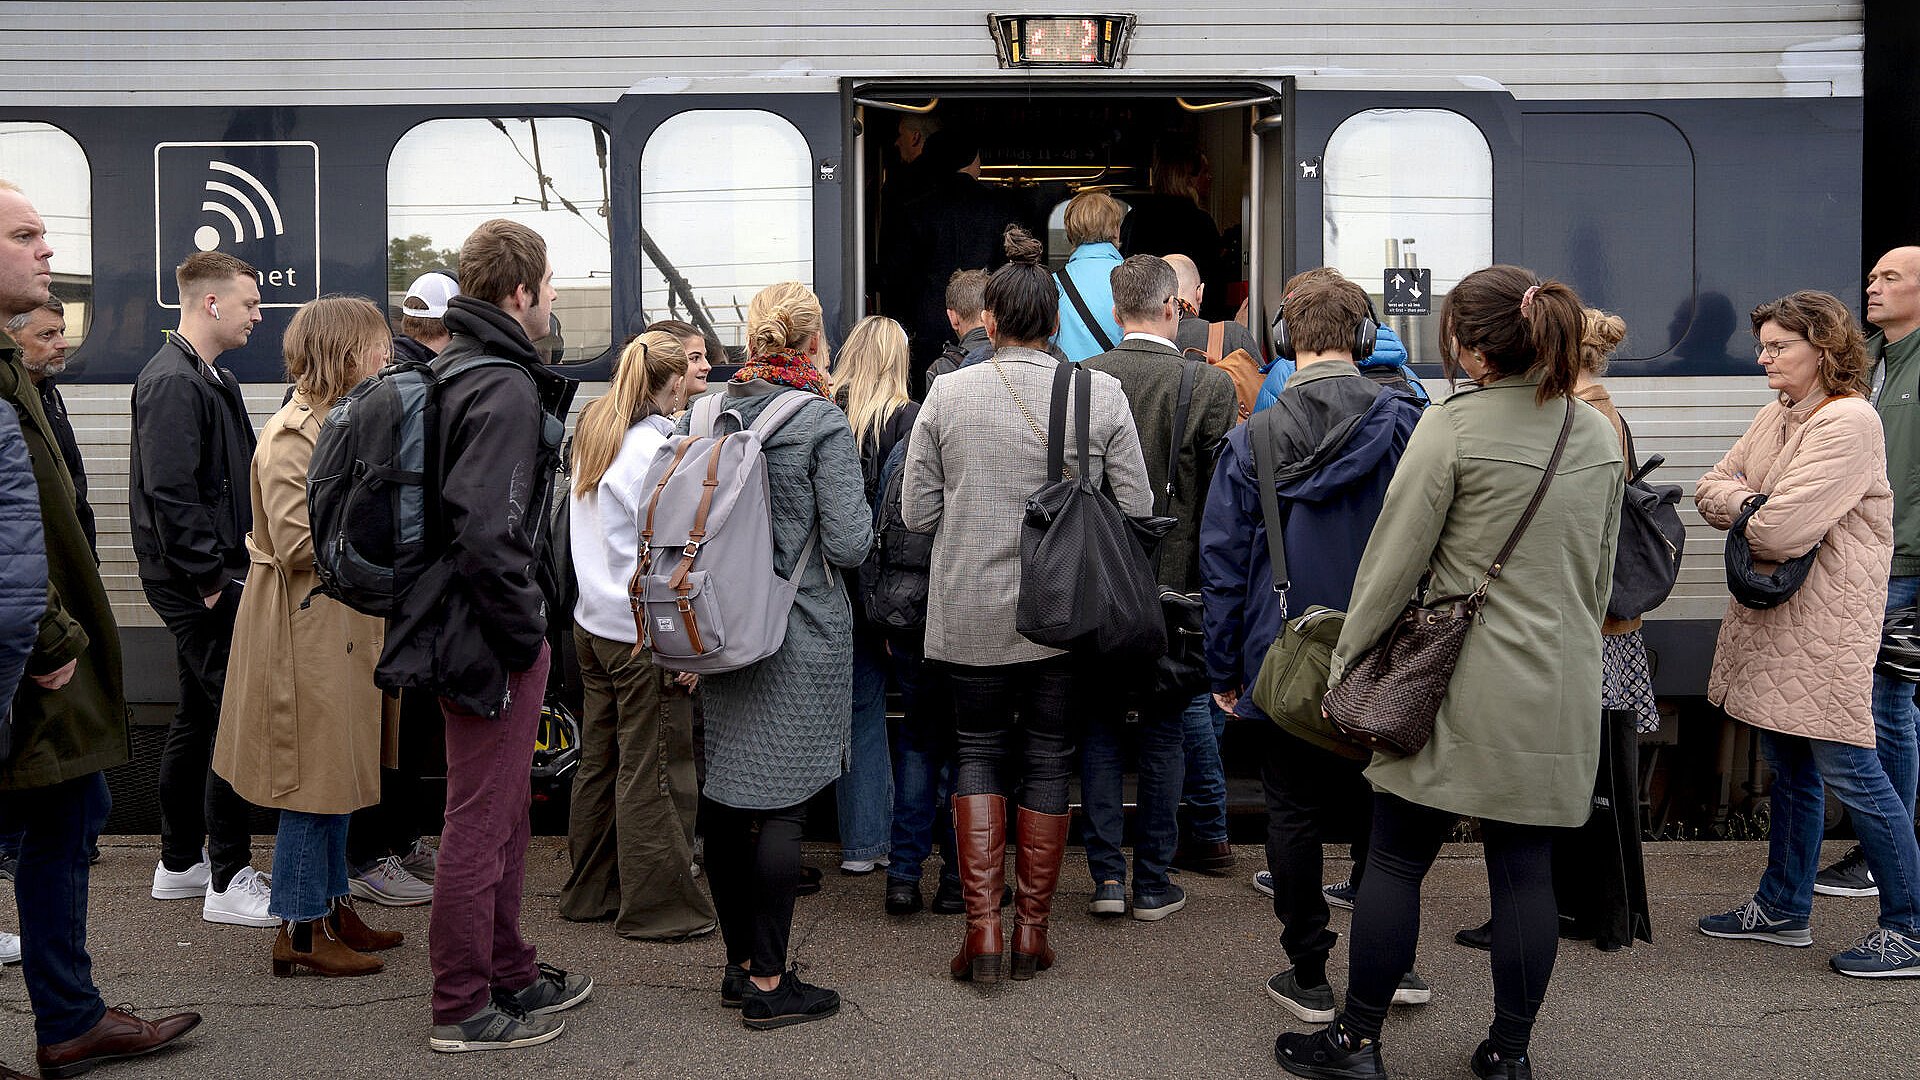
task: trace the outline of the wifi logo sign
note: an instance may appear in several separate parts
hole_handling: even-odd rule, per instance
[[[319,157],[317,144],[305,141],[166,142],[155,145],[155,296],[162,308],[179,307],[173,270],[195,252],[219,252],[237,257],[257,271],[263,308],[295,308],[320,296]]]
[[[223,216],[231,226],[232,240],[237,246],[249,238],[239,211],[244,211],[252,227],[252,237],[257,240],[267,236],[261,207],[271,216],[274,237],[284,235],[286,230],[278,203],[265,185],[251,173],[233,164],[215,159],[208,162],[209,170],[218,175],[205,181],[204,189],[209,197],[200,209]],[[210,224],[199,226],[194,233],[194,246],[200,251],[211,251],[219,246],[222,236],[221,230]],[[246,187],[245,191],[221,178],[228,177]],[[221,195],[225,202],[212,197]]]

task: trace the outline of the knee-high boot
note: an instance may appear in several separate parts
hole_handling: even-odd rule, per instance
[[[953,978],[984,983],[999,982],[1002,975],[1003,930],[999,906],[1005,875],[1006,799],[999,795],[983,794],[953,797],[953,818],[958,846],[961,887],[968,923],[962,947],[950,964]]]
[[[1037,971],[1049,968],[1054,963],[1055,953],[1048,943],[1048,923],[1070,825],[1070,814],[1043,814],[1023,807],[1018,812],[1015,913],[1016,921],[1012,950],[1011,978],[1018,980],[1032,979]]]

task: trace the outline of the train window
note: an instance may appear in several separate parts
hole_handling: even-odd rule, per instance
[[[758,110],[691,110],[666,119],[650,136],[641,159],[641,301],[644,319],[679,318],[710,325],[729,349],[745,346],[745,306],[758,289],[784,280],[813,284],[813,200],[810,150],[804,136],[784,118]]]
[[[1324,255],[1326,263],[1365,287],[1381,305],[1386,268],[1415,267],[1431,269],[1431,316],[1389,316],[1382,307],[1382,319],[1401,335],[1415,363],[1438,363],[1438,311],[1447,292],[1465,275],[1492,263],[1492,155],[1485,137],[1470,120],[1452,111],[1425,109],[1380,109],[1361,112],[1345,120],[1330,137],[1324,156]]]
[[[89,161],[77,141],[56,126],[33,122],[0,122],[0,176],[20,186],[47,225],[49,243],[54,250],[52,294],[64,303],[65,335],[71,348],[77,348],[86,336],[93,307],[91,189]]]
[[[525,224],[544,236],[555,274],[557,334],[535,345],[559,350],[559,363],[582,362],[602,355],[613,341],[608,195],[609,144],[604,130],[588,120],[566,117],[435,119],[415,126],[398,141],[390,157],[388,177],[389,311],[396,316],[407,285],[425,270],[456,267],[459,247],[476,226],[489,219],[506,218]]]

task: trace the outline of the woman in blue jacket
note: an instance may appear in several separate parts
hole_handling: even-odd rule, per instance
[[[1127,210],[1124,204],[1102,191],[1082,191],[1067,204],[1064,221],[1067,238],[1074,248],[1064,269],[1056,275],[1056,289],[1059,299],[1059,329],[1051,340],[1070,361],[1078,362],[1110,350],[1124,336],[1114,316],[1110,274],[1123,260],[1117,244]],[[1070,279],[1092,320],[1091,326],[1067,293],[1060,275]]]

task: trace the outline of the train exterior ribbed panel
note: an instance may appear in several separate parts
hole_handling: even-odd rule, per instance
[[[722,6],[483,0],[408,3],[26,2],[8,4],[8,33],[0,43],[0,99],[20,105],[255,105],[514,102],[610,102],[629,92],[817,90],[839,78],[993,76],[1024,82],[1030,73],[999,70],[985,17],[996,5],[846,2],[800,10],[782,0],[741,0]],[[1440,0],[1372,5],[1333,0],[1265,4],[1134,0],[1113,6],[1139,16],[1125,71],[1135,75],[1289,74],[1394,78],[1446,76],[1495,80],[1521,99],[1604,99],[1855,96],[1860,94],[1863,5],[1753,0],[1683,5],[1647,0],[1596,0],[1573,9],[1526,0]]]

